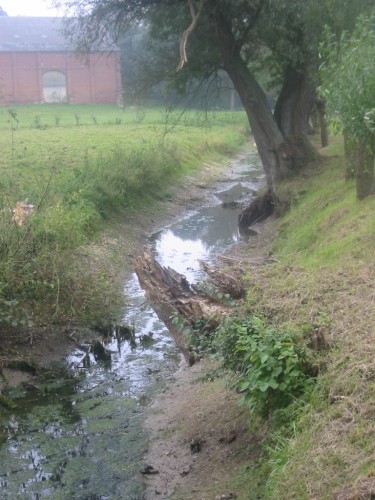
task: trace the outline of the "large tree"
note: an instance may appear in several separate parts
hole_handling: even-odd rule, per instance
[[[273,190],[275,180],[289,175],[308,162],[313,153],[307,134],[309,117],[315,98],[315,90],[317,83],[317,68],[318,40],[323,23],[319,5],[338,2],[345,3],[345,0],[218,0],[61,0],[71,17],[67,24],[67,31],[76,46],[87,48],[98,45],[110,35],[117,41],[125,31],[136,24],[147,26],[152,38],[161,41],[160,47],[167,49],[156,61],[162,73],[183,83],[189,77],[206,79],[219,70],[226,71],[239,95],[249,120],[250,125],[266,175],[268,187]],[[254,75],[252,64],[264,53],[268,54],[278,74],[281,90],[274,114],[269,106],[266,94]]]

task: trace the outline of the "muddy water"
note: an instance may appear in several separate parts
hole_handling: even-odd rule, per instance
[[[144,484],[139,471],[147,444],[147,437],[143,429],[144,410],[156,394],[172,379],[181,359],[168,332],[145,301],[135,275],[125,286],[125,294],[129,298],[128,311],[123,323],[135,327],[136,336],[112,332],[105,344],[112,354],[110,362],[97,362],[90,353],[83,362],[84,350],[78,349],[69,356],[64,367],[58,367],[41,381],[14,389],[10,395],[18,406],[11,410],[0,410],[0,498],[12,500],[16,498],[35,499],[45,498],[60,499],[143,499]],[[256,156],[248,152],[233,162],[225,178],[207,200],[207,206],[152,236],[150,241],[161,262],[186,275],[190,281],[199,279],[198,259],[210,260],[236,242],[251,235],[241,234],[237,226],[237,219],[240,208],[232,202],[247,202],[259,188],[262,180]]]

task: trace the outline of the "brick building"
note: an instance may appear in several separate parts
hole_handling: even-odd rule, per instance
[[[74,104],[120,104],[122,95],[119,56],[119,52],[104,48],[100,53],[91,53],[83,57],[76,55],[62,34],[62,19],[58,18],[32,17],[16,17],[0,16],[0,105],[19,104],[35,104],[57,102],[64,102]]]

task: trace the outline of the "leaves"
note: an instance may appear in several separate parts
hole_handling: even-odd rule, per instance
[[[375,111],[374,107],[375,97],[375,15],[368,17],[360,16],[353,33],[343,32],[339,38],[327,29],[325,35],[325,39],[321,46],[321,54],[324,59],[321,69],[322,85],[319,92],[325,98],[333,123],[335,133],[343,131],[351,143],[359,142],[372,147],[374,139],[375,125]]]
[[[217,355],[222,362],[223,368],[232,372],[236,375],[235,386],[238,392],[243,393],[243,400],[257,413],[263,416],[267,416],[270,410],[286,406],[305,390],[307,378],[303,371],[304,362],[306,355],[303,346],[297,344],[289,333],[280,331],[266,325],[261,318],[254,317],[247,321],[228,320],[219,327],[212,343]]]

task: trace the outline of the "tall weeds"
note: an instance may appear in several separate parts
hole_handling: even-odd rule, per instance
[[[75,205],[80,202],[93,206],[100,216],[105,218],[109,216],[112,212],[135,207],[141,203],[141,199],[150,195],[156,194],[158,189],[164,184],[166,179],[178,171],[179,162],[175,155],[173,150],[151,145],[136,149],[127,149],[117,146],[112,153],[107,155],[101,154],[98,158],[91,160],[87,155],[82,166],[75,169],[71,179],[64,189],[64,201],[69,205]]]
[[[179,163],[173,151],[153,146],[145,146],[138,149],[115,148],[111,153],[91,159],[86,154],[81,165],[72,170],[68,182],[60,183],[59,178],[52,173],[47,185],[42,188],[42,194],[32,193],[33,198],[38,200],[35,212],[27,218],[22,226],[18,226],[12,218],[12,209],[17,199],[17,190],[9,191],[10,184],[0,190],[0,323],[10,324],[14,326],[28,324],[37,319],[63,318],[67,316],[93,320],[112,315],[121,298],[112,285],[111,266],[93,270],[85,255],[84,247],[102,227],[103,221],[118,211],[133,209],[143,203],[145,198],[156,193],[165,180],[178,170]]]

